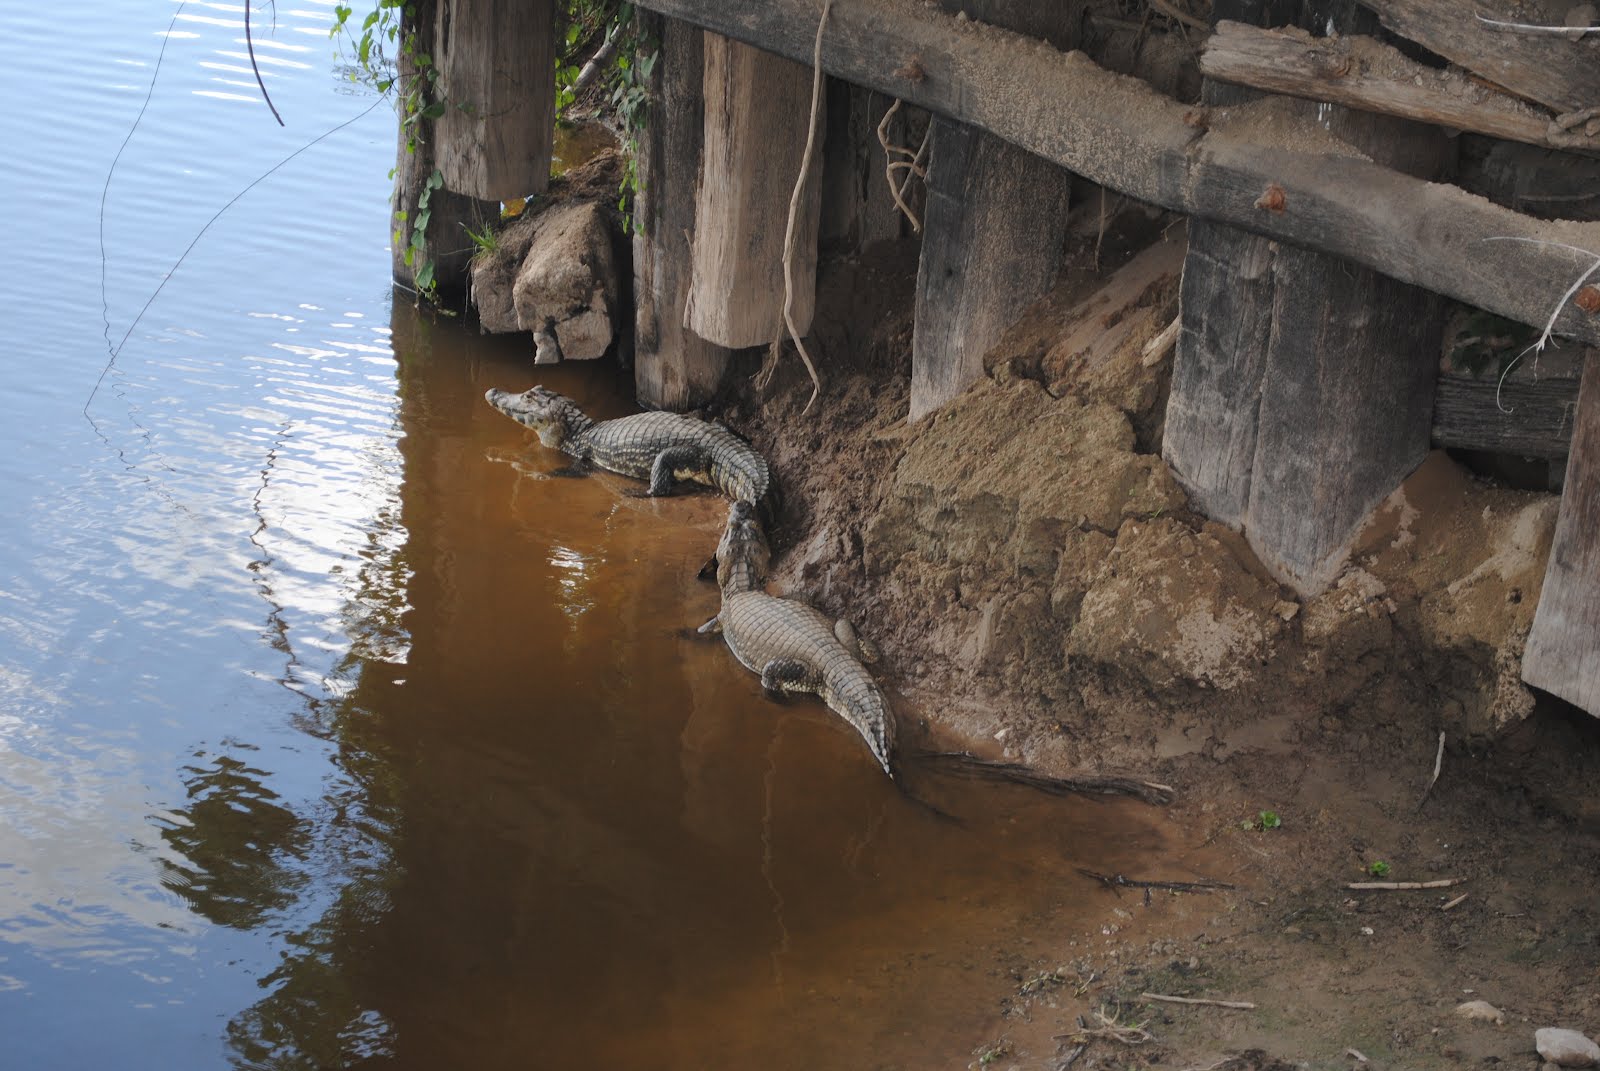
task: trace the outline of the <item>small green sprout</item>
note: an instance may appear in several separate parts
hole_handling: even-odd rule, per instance
[[[1391,871],[1391,866],[1386,861],[1378,860],[1369,864],[1367,868],[1368,874],[1374,878],[1381,879],[1387,878]]]

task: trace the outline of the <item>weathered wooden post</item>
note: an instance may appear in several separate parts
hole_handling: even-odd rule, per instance
[[[1600,717],[1600,353],[1591,350],[1583,373],[1562,498],[1550,558],[1537,610],[1525,650],[1521,677],[1528,683],[1552,693]]]
[[[651,102],[644,130],[640,131],[636,162],[639,185],[634,206],[635,376],[638,403],[649,408],[684,410],[704,404],[717,390],[729,361],[729,349],[704,340],[683,325],[688,291],[691,235],[695,228],[695,187],[699,172],[703,129],[702,31],[682,21],[641,14],[642,38],[659,42],[658,58],[651,76]]]
[[[1198,510],[1242,531],[1271,572],[1304,594],[1320,592],[1341,570],[1348,543],[1370,511],[1422,461],[1429,448],[1432,389],[1439,353],[1442,313],[1437,296],[1330,256],[1284,246],[1223,225],[1199,223],[1192,227],[1182,287],[1182,324],[1162,451]],[[1431,174],[1448,160],[1448,144],[1438,129],[1328,106],[1282,101],[1283,107],[1303,107],[1354,147],[1382,163],[1411,174]],[[1353,4],[1218,0],[1216,16],[1257,23],[1270,6],[1315,30],[1331,23],[1352,30]],[[1257,94],[1207,82],[1206,97],[1211,105],[1237,104]],[[1259,192],[1258,212],[1284,211],[1270,184]]]
[[[414,48],[402,51],[399,73],[403,87],[424,79],[423,103],[440,109],[434,119],[414,118],[415,132],[402,125],[396,180],[397,241],[393,253],[396,280],[414,286],[424,264],[431,263],[433,280],[446,291],[463,287],[474,247],[464,230],[498,218],[499,202],[544,191],[548,183],[554,126],[554,83],[555,13],[553,0],[421,0],[403,19],[402,34],[415,33]],[[407,262],[407,252],[416,221],[425,216],[424,241]],[[431,68],[418,65],[418,56],[430,57]],[[443,183],[431,179],[436,170]]]
[[[917,284],[909,418],[916,420],[950,401],[982,374],[982,358],[1027,306],[1053,286],[1065,239],[1071,175],[1059,166],[972,127],[940,117],[933,118],[925,226]],[[945,0],[945,10],[956,8],[979,20],[1049,38],[1060,47],[1073,46],[1080,4],[1020,5],[1004,0],[957,3]]]
[[[692,248],[691,278],[684,323],[703,339],[732,349],[771,343],[782,329],[784,300],[783,252],[791,198],[808,133],[813,74],[811,68],[708,32],[704,39],[704,136]],[[797,333],[807,334],[814,310],[822,152],[814,153],[796,220],[792,307]]]

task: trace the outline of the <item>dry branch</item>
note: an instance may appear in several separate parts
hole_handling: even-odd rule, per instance
[[[1079,867],[1078,872],[1101,883],[1108,888],[1128,887],[1134,888],[1208,892],[1217,889],[1235,889],[1234,885],[1220,881],[1204,880],[1191,882],[1175,881],[1156,881],[1129,879],[1120,874],[1108,875]]]
[[[1385,891],[1408,890],[1419,890],[1445,888],[1461,884],[1467,879],[1452,878],[1418,882],[1363,882],[1349,883],[1345,887],[1351,890]]]
[[[1143,992],[1140,996],[1145,999],[1161,1002],[1177,1004],[1211,1006],[1241,1010],[1254,1010],[1257,1006],[1253,1002],[1223,1000],[1204,998],[1192,998]]]
[[[982,129],[1093,181],[1142,200],[1343,258],[1512,319],[1540,327],[1571,279],[1570,261],[1535,248],[1488,249],[1482,241],[1496,234],[1600,249],[1600,223],[1542,221],[1492,204],[1455,187],[1414,179],[1354,155],[1329,155],[1327,142],[1262,133],[1250,126],[1250,107],[1201,114],[1136,80],[1105,71],[1079,52],[1061,53],[1043,42],[892,0],[856,0],[835,10],[820,61],[826,72]],[[809,61],[814,44],[815,6],[806,0],[767,0],[761,4],[731,5],[715,0],[646,0],[642,5],[791,58]],[[1555,328],[1561,334],[1600,344],[1600,319],[1568,304]],[[1282,191],[1282,212],[1255,207],[1270,183]],[[894,71],[913,55],[925,77],[912,83]],[[1593,106],[1593,98],[1561,110]]]

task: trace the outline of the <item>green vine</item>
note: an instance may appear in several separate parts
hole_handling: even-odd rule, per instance
[[[415,154],[423,139],[423,123],[443,115],[445,104],[436,91],[439,74],[431,55],[421,48],[415,28],[416,4],[407,0],[380,0],[364,17],[358,30],[352,26],[353,7],[336,4],[330,38],[344,37],[356,63],[351,78],[367,84],[382,95],[395,97],[408,154]],[[419,190],[414,214],[395,205],[393,241],[402,251],[403,262],[412,269],[415,286],[421,297],[436,304],[437,287],[434,259],[427,256],[426,229],[431,219],[430,196],[444,184],[441,173],[435,168]],[[400,72],[408,67],[412,73],[403,79]],[[391,168],[388,176],[393,179],[397,169]]]

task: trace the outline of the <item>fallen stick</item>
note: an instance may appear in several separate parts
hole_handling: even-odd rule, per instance
[[[1219,881],[1205,880],[1192,882],[1170,881],[1153,881],[1130,879],[1120,874],[1114,875],[1106,875],[1079,867],[1078,872],[1101,883],[1109,888],[1126,887],[1152,889],[1165,889],[1177,891],[1210,891],[1214,889],[1235,889],[1234,885]]]
[[[1438,889],[1462,884],[1466,879],[1453,878],[1418,882],[1359,882],[1346,884],[1346,888],[1352,890],[1375,890],[1382,891]]]
[[[1348,1048],[1345,1053],[1362,1064],[1369,1064],[1370,1062],[1367,1056],[1355,1048]]]
[[[1152,367],[1160,363],[1176,344],[1181,326],[1182,319],[1180,315],[1146,344],[1142,352],[1141,362],[1143,367]]]
[[[1451,910],[1469,898],[1470,894],[1464,893],[1451,900],[1441,906],[1441,911],[1447,911]]]
[[[1435,762],[1432,775],[1417,805],[1417,813],[1421,811],[1440,775],[1446,740],[1446,733],[1441,730],[1439,734],[1438,745]]]
[[[1223,1000],[1203,998],[1191,998],[1145,992],[1140,994],[1142,998],[1161,1002],[1190,1005],[1201,1005],[1243,1010],[1254,1010],[1257,1006],[1253,1002]]]

